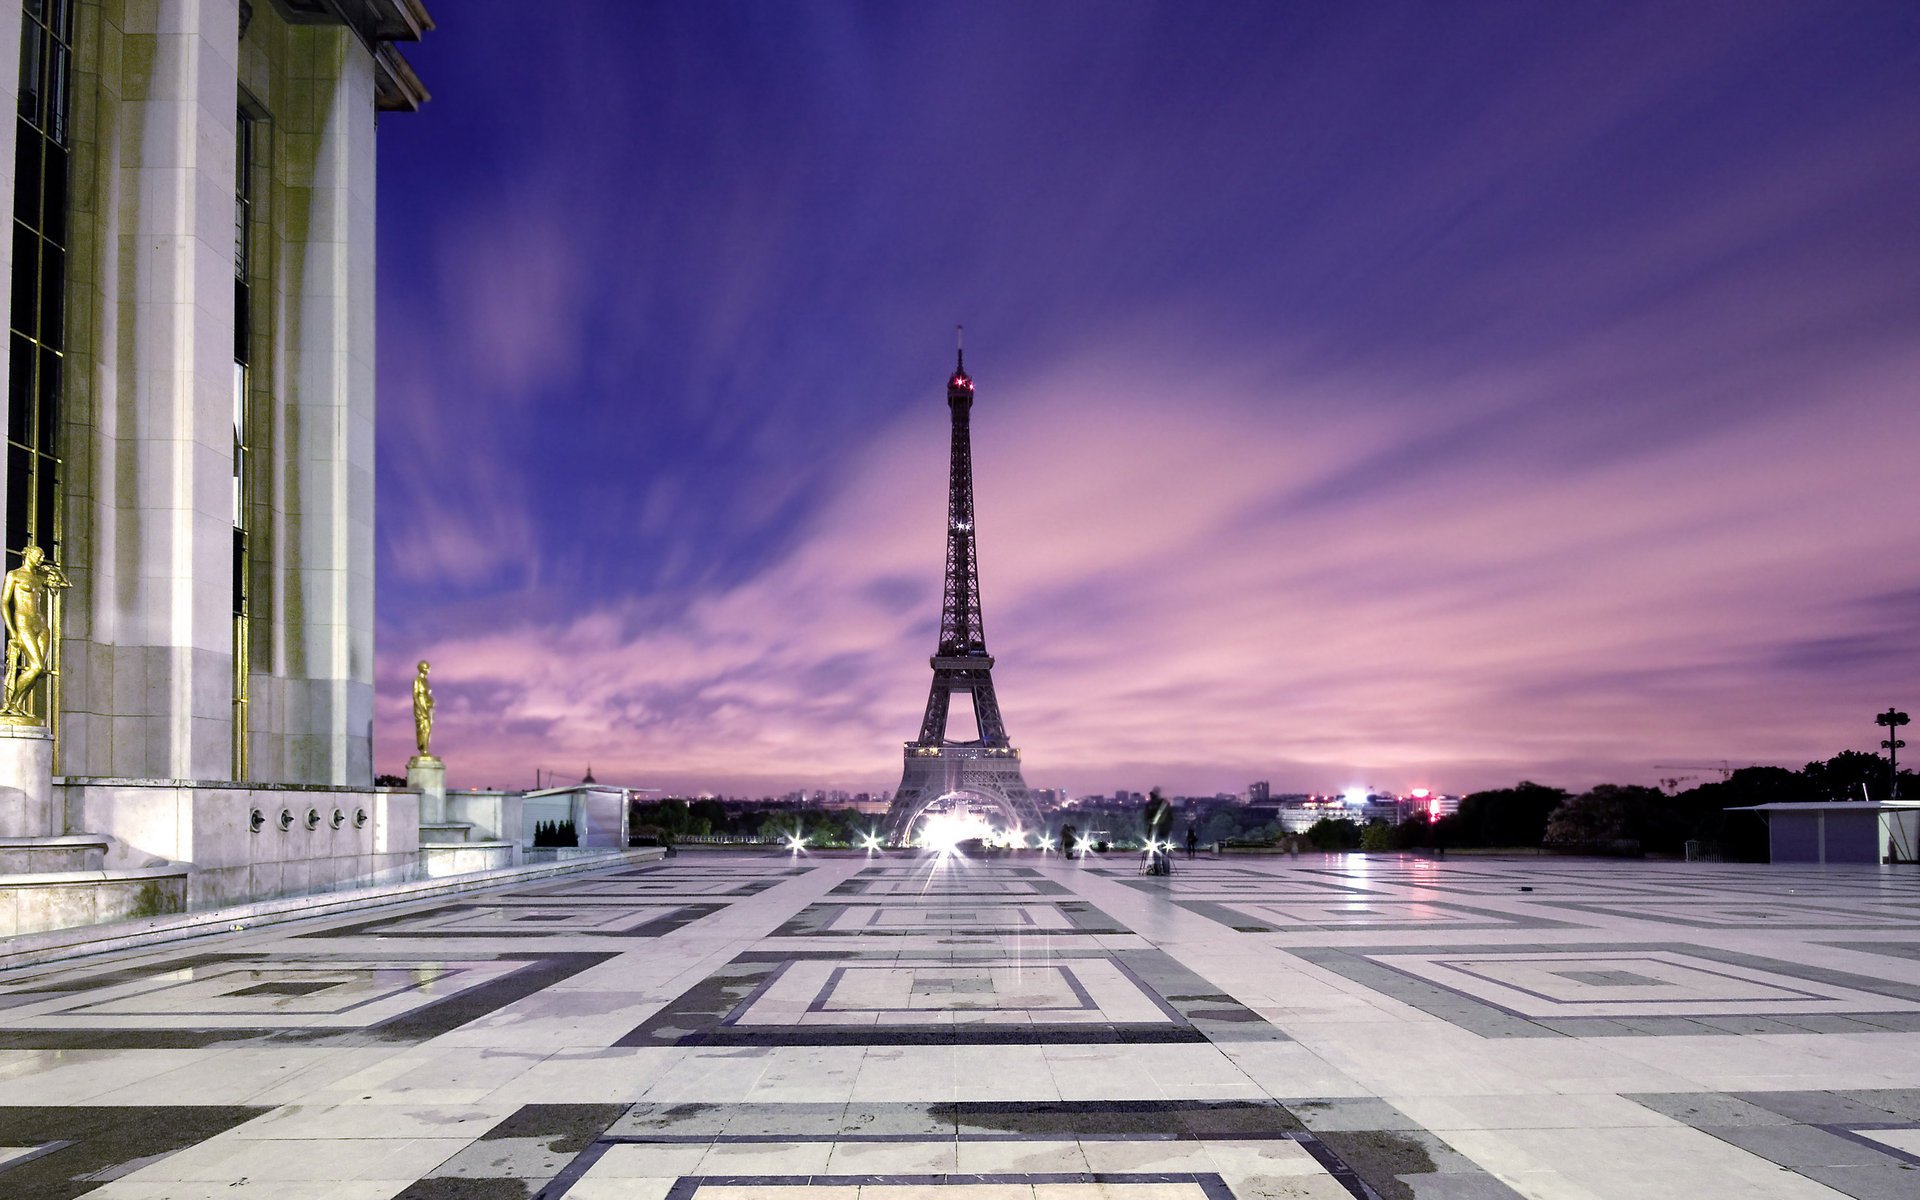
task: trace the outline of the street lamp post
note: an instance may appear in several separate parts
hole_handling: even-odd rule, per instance
[[[1909,723],[1909,715],[1891,708],[1875,717],[1876,725],[1888,728],[1888,737],[1880,743],[1881,747],[1889,751],[1890,769],[1890,782],[1889,799],[1898,799],[1897,751],[1907,744],[1898,737],[1898,728]]]

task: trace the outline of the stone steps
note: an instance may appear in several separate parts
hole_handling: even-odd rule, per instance
[[[107,838],[88,835],[64,836],[0,837],[0,876],[75,871],[97,871],[103,868],[109,842]]]
[[[111,870],[83,869],[0,874],[0,938],[123,920],[185,911],[189,867],[171,866]],[[97,842],[104,854],[104,840],[81,837],[56,839],[13,839],[9,840]]]
[[[513,865],[515,844],[508,841],[482,841],[432,842],[425,840],[423,826],[423,838],[420,849],[424,876],[431,878],[506,868]]]

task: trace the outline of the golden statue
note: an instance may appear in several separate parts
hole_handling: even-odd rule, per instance
[[[4,619],[7,641],[4,700],[0,705],[0,719],[13,724],[42,724],[45,718],[33,714],[33,689],[49,673],[54,635],[49,616],[53,589],[70,587],[68,579],[56,565],[46,560],[43,549],[30,543],[23,552],[21,566],[6,573],[0,588],[0,618]]]
[[[422,660],[417,663],[417,672],[412,691],[413,710],[418,758],[430,758],[429,745],[433,721],[434,699],[428,683],[429,661]]]

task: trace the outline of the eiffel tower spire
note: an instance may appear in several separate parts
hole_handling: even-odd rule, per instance
[[[963,355],[957,355],[956,370],[947,383],[947,399],[952,421],[946,566],[939,651],[940,656],[986,655],[980,604],[975,536],[970,419],[974,393],[972,380],[965,374]]]
[[[903,779],[888,817],[889,838],[896,843],[910,842],[913,826],[933,802],[954,796],[999,809],[1010,827],[1037,831],[1041,819],[1021,776],[1018,751],[1011,746],[998,705],[991,674],[994,660],[987,652],[981,608],[975,519],[970,421],[975,385],[964,369],[963,349],[957,338],[956,366],[946,385],[951,424],[949,491],[945,568],[939,640],[930,664],[934,673],[918,739],[906,744]],[[954,692],[969,693],[978,729],[978,738],[961,743],[948,737],[949,703]]]

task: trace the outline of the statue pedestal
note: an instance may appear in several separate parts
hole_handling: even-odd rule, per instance
[[[54,810],[52,783],[53,740],[50,731],[44,725],[18,725],[0,724],[0,837],[45,837],[62,835],[65,830],[65,814]]]
[[[420,822],[424,825],[445,823],[446,811],[445,767],[443,760],[431,755],[418,755],[409,760],[406,775],[408,786],[421,791]]]

